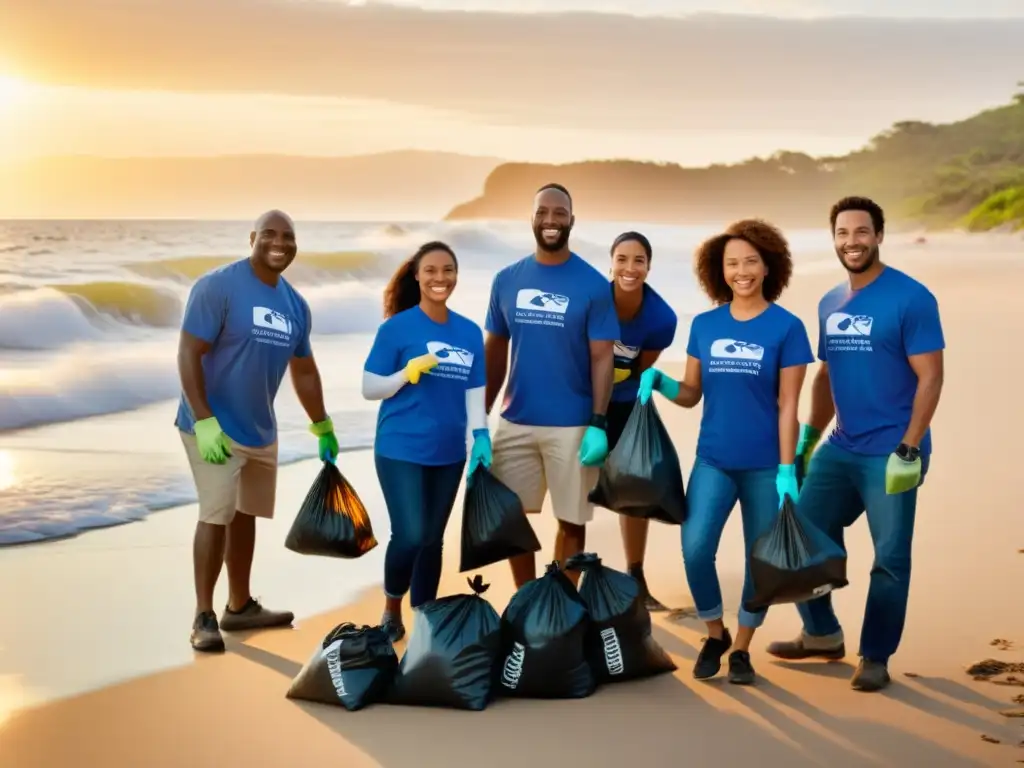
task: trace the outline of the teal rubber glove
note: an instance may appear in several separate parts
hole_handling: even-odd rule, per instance
[[[320,460],[335,463],[339,452],[339,445],[335,435],[332,421],[329,417],[322,421],[314,423],[309,426],[309,431],[314,435],[318,437],[318,452]]]
[[[821,431],[808,424],[802,424],[800,430],[795,457],[796,477],[798,486],[802,486],[805,479],[812,455],[817,446],[821,436]]]
[[[779,507],[781,510],[786,495],[788,495],[794,504],[798,501],[799,493],[796,471],[796,466],[792,464],[783,465],[779,464],[776,480],[776,487],[779,499]]]
[[[886,474],[885,479],[886,493],[891,495],[903,493],[917,487],[921,481],[922,464],[919,456],[910,462],[892,453],[889,457],[886,467]]]
[[[474,439],[471,450],[467,470],[467,487],[472,485],[474,471],[480,466],[489,469],[492,463],[492,447],[489,432],[486,428],[481,428],[473,431]]]
[[[588,426],[584,434],[579,451],[579,460],[583,466],[596,466],[602,464],[608,455],[608,443],[606,431],[596,426]]]
[[[647,404],[654,390],[658,391],[669,400],[675,400],[678,396],[681,387],[678,382],[655,368],[648,368],[641,375],[638,390],[638,398],[641,404]]]
[[[204,461],[213,464],[224,464],[231,455],[230,445],[227,437],[221,428],[217,419],[212,416],[205,419],[197,421],[194,426],[194,430],[198,449]]]

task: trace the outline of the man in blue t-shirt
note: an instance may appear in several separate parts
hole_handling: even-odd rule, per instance
[[[827,293],[820,302],[818,356],[821,364],[813,384],[809,423],[802,425],[797,451],[797,469],[807,468],[798,504],[799,515],[817,525],[839,544],[843,544],[843,531],[866,511],[875,551],[859,652],[862,659],[850,683],[858,690],[877,691],[889,685],[888,661],[899,645],[906,617],[917,490],[927,472],[932,446],[930,427],[942,390],[944,341],[937,301],[924,285],[881,261],[878,252],[884,236],[884,212],[874,201],[857,197],[840,200],[830,211],[835,250],[850,279]],[[797,640],[770,644],[768,652],[783,659],[841,658],[846,654],[843,632],[833,610],[830,594],[798,606],[805,628]],[[836,425],[825,443],[814,453],[818,438],[835,415]]]
[[[553,557],[563,565],[585,546],[585,525],[593,518],[593,507],[586,498],[596,483],[598,468],[607,456],[606,414],[613,386],[614,364],[613,344],[619,337],[619,324],[607,278],[569,249],[569,238],[574,222],[571,197],[565,187],[549,183],[535,195],[532,226],[537,248],[534,253],[501,270],[494,278],[486,322],[486,405],[488,414],[509,374],[500,421],[495,433],[492,473],[518,494],[527,513],[538,513],[548,492],[559,527]],[[532,553],[509,559],[517,588],[536,577],[535,557]],[[567,573],[575,581],[579,574]]]
[[[281,275],[297,255],[294,226],[287,214],[273,210],[260,217],[250,235],[251,256],[203,275],[192,288],[184,311],[177,358],[183,390],[175,423],[180,431],[196,486],[200,511],[193,551],[197,603],[191,638],[195,651],[223,651],[222,631],[239,631],[290,625],[294,614],[265,608],[251,596],[249,581],[254,549],[256,517],[273,518],[277,467],[277,426],[273,403],[285,372],[291,370],[297,396],[312,422],[310,431],[319,438],[320,459],[335,460],[339,447],[325,409],[320,378],[310,345],[311,317],[307,303]],[[214,588],[225,563],[229,581],[229,601],[219,622],[213,606]]]

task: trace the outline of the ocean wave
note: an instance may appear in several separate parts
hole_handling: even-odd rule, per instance
[[[22,368],[17,367],[0,370],[0,430],[11,430],[119,412],[177,397],[180,391],[173,346],[163,343],[150,342],[101,347],[93,344],[86,344],[64,352],[42,365]]]
[[[288,280],[297,284],[326,276],[356,278],[379,273],[389,267],[391,261],[382,254],[370,251],[339,251],[335,252],[300,252],[286,272]],[[190,283],[212,270],[239,260],[238,256],[199,255],[193,256],[167,258],[148,262],[135,262],[123,265],[126,270],[139,276],[154,280],[168,280],[180,283]]]

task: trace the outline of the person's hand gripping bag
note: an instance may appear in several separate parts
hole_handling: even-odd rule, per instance
[[[645,403],[636,401],[615,447],[609,454],[600,472],[597,484],[587,497],[591,503],[627,516],[657,520],[672,525],[682,525],[686,516],[686,503],[683,476],[678,457],[670,436],[659,416],[652,398]]]
[[[498,677],[497,694],[509,697],[554,699],[583,698],[592,694],[596,688],[596,679],[586,658],[585,645],[589,619],[585,606],[572,583],[561,570],[557,561],[548,566],[544,575],[522,586],[512,597],[502,616],[502,649],[496,672]]]
[[[762,610],[772,605],[804,602],[848,585],[846,574],[847,558],[842,548],[808,520],[800,518],[790,497],[786,495],[777,517],[771,528],[756,540],[751,550],[749,563],[754,596],[743,604],[744,609],[751,612]]]
[[[357,711],[371,704],[384,702],[397,673],[399,662],[390,639],[382,628],[367,626],[358,627],[352,623],[342,623],[329,633],[293,681],[287,693],[287,698],[341,706],[350,711]]]
[[[331,461],[325,461],[321,470],[305,498],[285,541],[286,548],[299,554],[350,559],[360,558],[379,544],[374,535],[369,516],[357,493]]]
[[[501,622],[498,613],[482,595],[488,588],[478,574],[473,580],[467,579],[473,593],[445,596],[425,603],[413,611],[414,619],[399,673],[388,697],[388,704],[443,707],[477,711],[484,710],[493,696],[494,670],[499,658],[501,634]]]
[[[478,465],[468,480],[463,505],[461,540],[460,572],[478,569],[488,565],[506,560],[513,556],[536,552],[541,549],[541,545],[526,515],[519,497],[499,480],[485,467]]]
[[[643,678],[677,670],[677,666],[653,637],[651,619],[637,580],[625,573],[606,567],[598,556],[592,553],[582,553],[569,559],[566,568],[582,572],[579,594],[591,618],[586,637],[586,656],[599,684]]]

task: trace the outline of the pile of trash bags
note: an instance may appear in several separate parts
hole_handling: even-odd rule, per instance
[[[565,567],[582,572],[578,590],[555,561],[542,576],[517,590],[500,616],[483,595],[488,588],[479,575],[467,581],[472,592],[434,599],[415,610],[407,645],[400,662],[381,628],[343,624],[333,630],[294,680],[287,694],[289,698],[339,705],[353,712],[373,703],[413,706],[444,707],[480,712],[497,698],[583,698],[592,695],[599,685],[648,677],[677,670],[674,662],[651,635],[651,620],[635,578],[605,566],[597,555],[588,553],[571,558]]]

